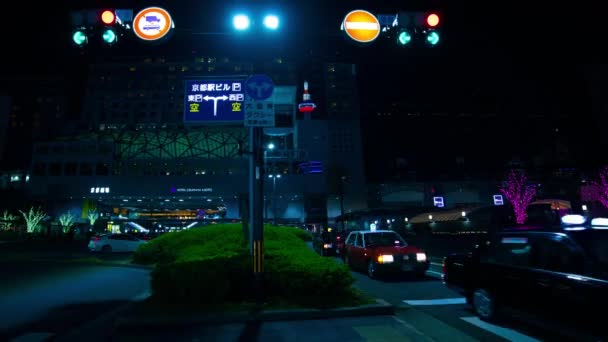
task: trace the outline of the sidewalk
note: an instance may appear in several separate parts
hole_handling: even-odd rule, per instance
[[[151,329],[121,330],[115,331],[111,339],[115,341],[189,341],[295,341],[336,342],[364,341],[377,342],[432,341],[413,327],[391,316],[367,316],[363,317],[339,318],[324,320],[311,320],[268,322],[259,322],[255,321],[246,323],[209,326],[199,326],[182,329]]]

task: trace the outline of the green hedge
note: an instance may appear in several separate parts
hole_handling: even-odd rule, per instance
[[[252,258],[243,237],[242,227],[238,224],[224,224],[192,229],[184,232],[166,234],[143,245],[135,252],[135,262],[150,264],[157,263],[152,275],[152,289],[155,297],[175,303],[186,303],[192,306],[202,306],[241,301],[252,300]],[[310,234],[297,228],[265,225],[265,287],[267,296],[278,302],[310,306],[328,306],[337,305],[346,298],[352,297],[351,285],[355,282],[347,267],[328,258],[321,257],[307,246],[303,241],[308,241]]]

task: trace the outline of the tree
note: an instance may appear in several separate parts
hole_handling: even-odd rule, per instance
[[[36,231],[38,224],[46,217],[46,213],[40,208],[34,209],[32,206],[29,211],[26,213],[20,210],[19,210],[26,222],[27,230],[28,233],[32,233]]]
[[[90,210],[89,209],[87,217],[90,223],[91,227],[93,227],[94,226],[96,221],[99,217],[99,213],[94,209]]]
[[[74,225],[75,217],[72,213],[68,211],[59,217],[59,221],[62,227],[64,233],[66,233],[66,234],[70,232],[70,228]]]
[[[14,227],[14,223],[18,218],[18,216],[12,214],[5,210],[0,218],[0,230],[12,230]]]
[[[511,170],[508,174],[506,179],[503,184],[502,188],[500,188],[501,193],[506,197],[513,207],[517,224],[522,224],[525,222],[527,215],[526,210],[536,193],[536,187],[527,183],[527,177],[525,173]]]
[[[592,186],[596,189],[594,196],[605,208],[608,208],[608,166],[604,166],[599,172],[598,176],[599,180],[592,182]]]

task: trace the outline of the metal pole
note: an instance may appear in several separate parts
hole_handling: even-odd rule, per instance
[[[251,190],[250,195],[252,198],[251,214],[252,220],[252,238],[253,266],[255,279],[254,284],[256,295],[256,302],[262,305],[264,296],[263,290],[264,254],[263,213],[264,196],[263,193],[264,171],[263,145],[262,147],[263,137],[263,127],[253,127],[251,132],[252,148],[252,160],[253,168],[251,178]]]
[[[275,225],[275,227],[277,223],[276,216],[277,214],[276,209],[276,180],[277,178],[275,174],[273,177],[273,188],[272,197],[273,215],[273,225]]]

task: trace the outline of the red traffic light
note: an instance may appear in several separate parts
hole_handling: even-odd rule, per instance
[[[428,15],[426,20],[427,24],[431,27],[436,27],[439,23],[440,19],[438,15],[434,13]]]
[[[116,17],[114,12],[110,10],[106,10],[102,12],[101,16],[101,20],[104,24],[108,25],[112,25],[115,23],[116,19]]]

